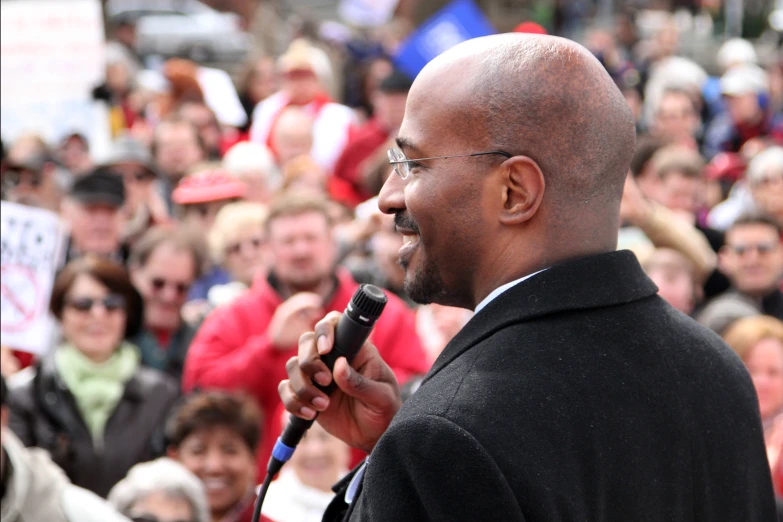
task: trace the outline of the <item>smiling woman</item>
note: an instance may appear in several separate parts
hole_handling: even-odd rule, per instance
[[[103,496],[137,463],[153,458],[164,449],[159,427],[178,396],[178,386],[174,380],[155,370],[142,367],[137,347],[126,340],[140,329],[143,304],[123,267],[103,258],[87,256],[67,264],[55,281],[51,301],[51,311],[60,321],[64,341],[51,355],[43,358],[29,374],[20,374],[10,382],[10,427],[27,446],[37,446],[48,450],[73,483]]]
[[[168,452],[170,457],[180,462],[201,480],[204,485],[213,522],[251,522],[255,497],[254,488],[256,481],[256,454],[261,432],[261,421],[259,412],[252,400],[241,395],[222,392],[205,392],[189,396],[169,421],[166,430],[170,445]]]

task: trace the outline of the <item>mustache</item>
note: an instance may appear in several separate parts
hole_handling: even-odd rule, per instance
[[[401,212],[397,212],[394,217],[394,221],[395,227],[410,230],[418,234],[419,232],[419,228],[416,222],[409,216],[405,215]]]

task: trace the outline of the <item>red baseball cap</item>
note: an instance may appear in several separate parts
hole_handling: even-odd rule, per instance
[[[519,24],[512,32],[522,33],[537,34],[547,35],[548,33],[545,28],[538,24],[530,21],[526,21]]]
[[[204,203],[244,197],[247,187],[244,183],[227,172],[220,169],[215,169],[195,173],[182,179],[172,194],[172,199],[174,203],[182,205]]]

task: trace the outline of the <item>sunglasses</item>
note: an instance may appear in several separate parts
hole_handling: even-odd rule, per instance
[[[173,287],[176,292],[180,297],[186,295],[190,288],[190,284],[179,282],[174,282],[168,281],[162,278],[153,278],[151,281],[151,285],[156,292],[159,292],[163,290],[168,286]]]
[[[772,252],[778,248],[779,244],[774,242],[765,242],[767,243],[749,244],[743,244],[731,245],[727,246],[738,256],[742,256],[754,249],[763,255]]]
[[[146,514],[141,514],[143,515],[131,516],[130,519],[133,522],[193,522],[192,520],[180,519],[175,520],[171,520],[161,519],[154,515]]]
[[[234,243],[227,246],[226,250],[229,255],[235,255],[240,253],[245,245],[250,244],[253,249],[258,249],[263,243],[262,239],[256,237],[251,239]]]
[[[87,313],[91,311],[95,305],[100,304],[106,311],[111,312],[122,310],[124,310],[126,306],[126,300],[122,295],[116,294],[110,294],[105,297],[100,299],[87,297],[77,297],[68,299],[66,303],[68,306],[80,312]]]
[[[24,181],[32,187],[36,188],[40,186],[42,182],[42,173],[40,172],[27,169],[22,169],[10,168],[4,171],[2,181],[5,186],[10,188],[14,188],[20,185]]]

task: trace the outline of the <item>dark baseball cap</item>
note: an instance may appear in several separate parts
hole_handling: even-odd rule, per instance
[[[407,93],[410,89],[413,81],[404,73],[396,69],[379,83],[379,91],[386,93]]]
[[[69,192],[70,197],[84,204],[105,204],[120,208],[125,203],[125,191],[123,179],[119,176],[104,169],[99,168],[86,175],[79,177],[73,183]]]

